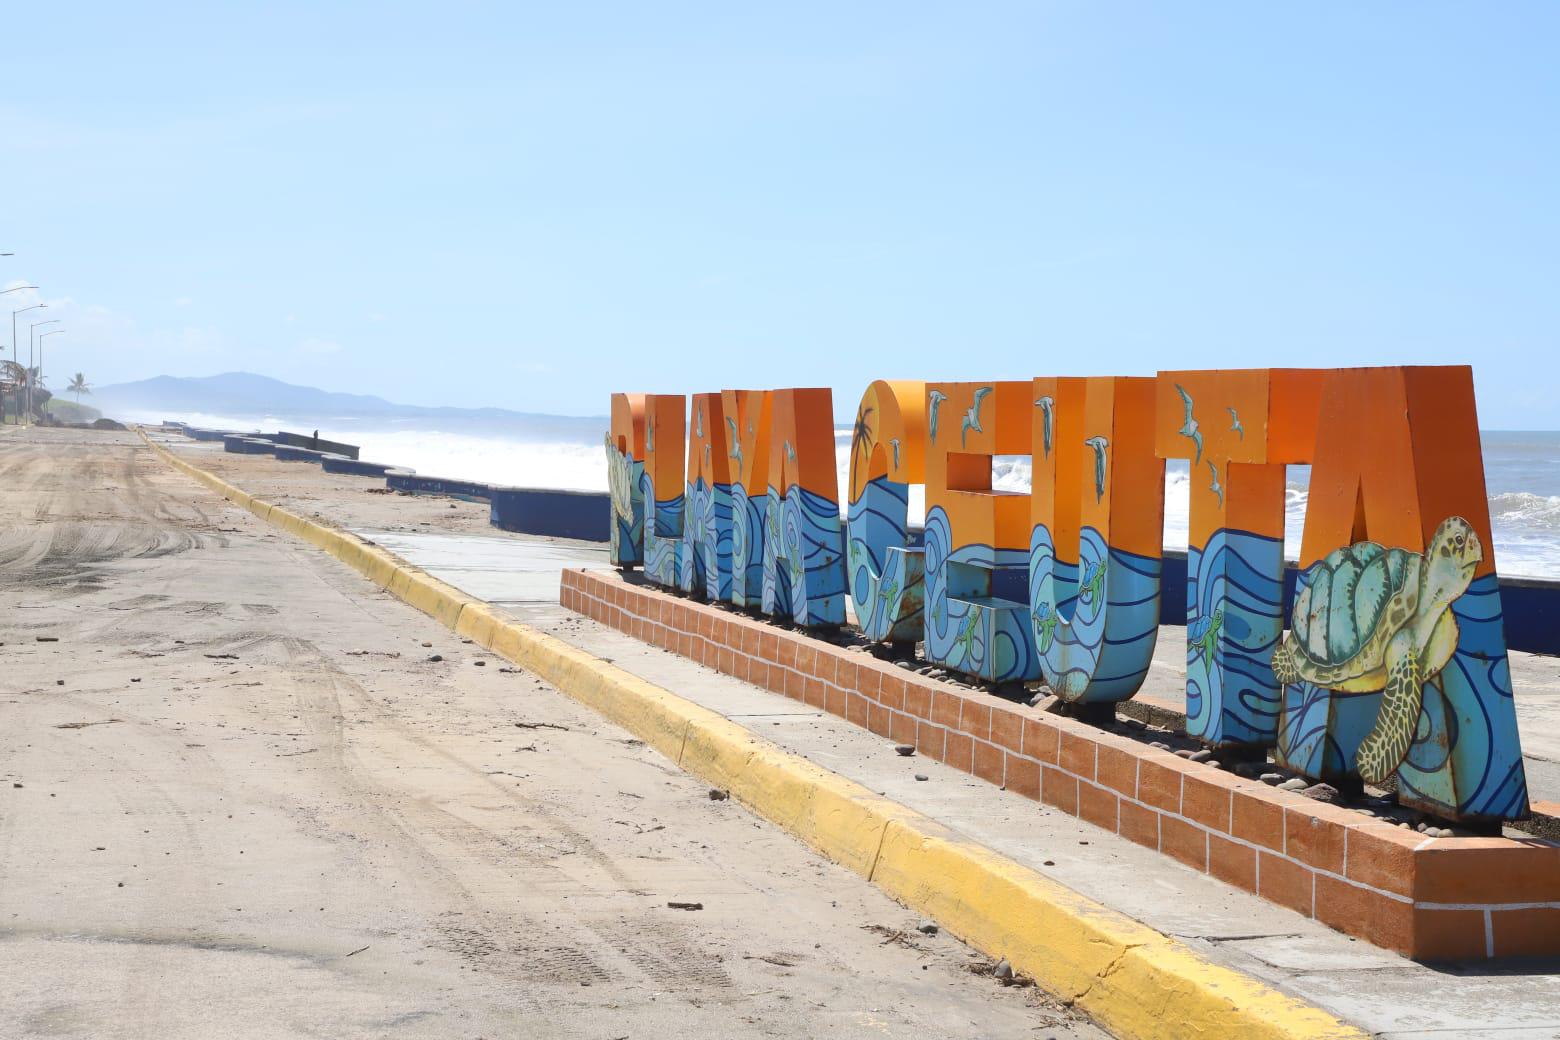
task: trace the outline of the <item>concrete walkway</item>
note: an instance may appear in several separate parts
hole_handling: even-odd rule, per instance
[[[558,566],[604,566],[603,552],[509,535],[457,536],[357,530],[448,582],[506,608],[517,617],[749,727],[766,738],[910,807],[1097,900],[1191,944],[1215,961],[1255,976],[1391,1040],[1475,1035],[1522,1039],[1560,1036],[1560,965],[1533,964],[1462,968],[1427,967],[1343,936],[1303,917],[1227,886],[1077,819],[1024,800],[933,761],[898,757],[888,742],[848,723],[647,645],[561,608],[556,600]],[[1519,702],[1525,726],[1553,735],[1555,662],[1519,654]],[[1148,695],[1168,707],[1175,707],[1182,632],[1166,628]],[[1550,747],[1541,737],[1528,745],[1537,776],[1554,776],[1551,760],[1533,758],[1532,747]],[[1541,677],[1537,696],[1529,696],[1528,676]]]

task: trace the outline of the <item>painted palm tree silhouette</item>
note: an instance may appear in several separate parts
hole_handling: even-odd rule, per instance
[[[870,426],[869,418],[876,409],[868,407],[859,411],[856,420],[853,433],[854,452],[860,451],[869,455],[873,446],[873,438]]]

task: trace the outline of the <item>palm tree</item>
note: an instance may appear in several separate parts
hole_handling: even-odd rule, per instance
[[[77,371],[67,388],[67,391],[75,394],[79,406],[81,393],[91,394],[91,389],[83,373]]]
[[[12,361],[0,361],[0,379],[11,384],[13,391],[12,411],[16,420],[20,422],[21,406],[21,397],[26,380],[26,373],[22,366]],[[0,394],[0,419],[4,419],[5,411],[3,405],[3,394]]]

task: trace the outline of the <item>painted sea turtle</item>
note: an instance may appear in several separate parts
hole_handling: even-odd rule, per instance
[[[607,455],[610,501],[616,515],[626,523],[633,523],[632,491],[632,463],[629,456],[618,450],[609,432],[604,440]]]
[[[1382,784],[1402,762],[1413,742],[1421,709],[1423,683],[1438,674],[1451,658],[1460,636],[1450,605],[1468,588],[1484,550],[1470,524],[1460,517],[1450,517],[1438,527],[1424,555],[1365,541],[1333,551],[1311,570],[1307,586],[1296,600],[1292,629],[1272,658],[1274,676],[1284,685],[1306,680],[1326,689],[1356,693],[1384,691],[1375,725],[1359,746],[1356,760],[1363,779]]]
[[[1042,602],[1035,605],[1032,614],[1038,645],[1038,652],[1042,657],[1048,652],[1054,640],[1055,632],[1061,620],[1050,602]]]

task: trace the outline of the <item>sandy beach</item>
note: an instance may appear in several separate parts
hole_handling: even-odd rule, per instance
[[[409,608],[328,557],[234,508],[167,467],[131,433],[7,429],[0,433],[0,645],[0,957],[0,1036],[252,1036],[1099,1036],[1030,990],[1006,989],[968,970],[981,960],[953,939],[920,937],[909,911],[683,774],[626,734]],[[334,477],[313,467],[244,460],[246,487],[306,513],[325,509],[343,527],[491,533],[483,505],[371,493],[372,481]],[[220,473],[229,459],[216,452],[201,462]]]

